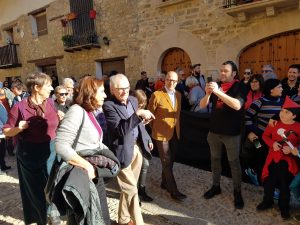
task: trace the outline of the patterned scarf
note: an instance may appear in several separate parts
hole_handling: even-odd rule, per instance
[[[38,105],[33,102],[30,96],[28,99],[28,106],[31,108],[36,110],[36,112],[37,116],[44,117],[45,110],[46,108],[47,100],[45,100],[41,103],[43,104]]]

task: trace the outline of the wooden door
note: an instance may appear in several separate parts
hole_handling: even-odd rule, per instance
[[[261,69],[262,65],[267,64],[272,64],[275,68],[275,72],[280,80],[281,79],[285,78],[288,70],[288,67],[292,64],[300,64],[300,29],[299,31],[295,31],[283,33],[264,39],[252,44],[244,50],[241,54],[239,58],[239,68],[241,72],[241,79],[244,69],[250,68],[256,73],[261,73]]]
[[[102,64],[102,74],[104,74],[108,75],[113,71],[117,71],[119,73],[125,74],[125,66],[124,59],[120,59],[116,60],[112,59],[112,60],[103,61]]]
[[[162,61],[161,70],[162,71],[166,72],[171,71],[175,71],[177,67],[181,67],[184,69],[185,75],[186,76],[190,75],[190,70],[191,62],[190,58],[186,52],[182,49],[178,48],[173,48],[168,50]]]

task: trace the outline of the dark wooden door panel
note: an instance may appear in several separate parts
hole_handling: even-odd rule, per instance
[[[253,44],[244,50],[241,54],[239,58],[239,68],[241,72],[241,79],[244,69],[249,67],[256,73],[261,73],[261,66],[265,64],[272,64],[276,68],[275,72],[280,80],[286,76],[289,65],[297,63],[300,63],[300,31],[293,31],[286,33],[280,34],[266,39]]]
[[[173,48],[168,50],[162,61],[161,70],[165,72],[171,71],[175,71],[177,67],[181,67],[184,69],[185,73],[185,75],[189,75],[191,62],[190,58],[186,52],[182,49],[178,48]]]

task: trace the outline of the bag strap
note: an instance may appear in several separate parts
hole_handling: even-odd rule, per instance
[[[81,133],[85,118],[85,111],[83,108],[83,117],[82,122],[77,133],[76,137],[72,146],[73,149],[75,150],[76,147]],[[55,154],[55,161],[59,162],[59,165],[64,161],[60,159],[59,161],[57,154]]]
[[[82,129],[85,119],[85,111],[83,108],[83,117],[82,122],[77,133],[76,137],[72,146],[75,151],[80,135],[82,130]]]

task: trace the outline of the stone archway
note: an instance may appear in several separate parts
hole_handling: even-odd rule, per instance
[[[199,39],[194,35],[190,33],[184,31],[180,31],[176,25],[172,25],[167,28],[164,32],[155,39],[145,53],[145,59],[144,64],[146,71],[149,71],[149,73],[154,75],[158,74],[161,70],[162,61],[168,49],[177,48],[183,49],[189,56],[192,64],[200,63],[204,66],[202,68],[205,72],[205,65],[207,65],[207,57],[205,48],[200,39]]]
[[[268,18],[267,20],[252,27],[243,32],[239,33],[239,35],[233,38],[226,42],[216,49],[216,62],[218,66],[225,61],[230,59],[238,62],[240,54],[245,47],[251,45],[251,44],[270,36],[281,33],[299,29],[299,25],[298,21],[300,21],[300,15],[298,9],[293,12],[287,13],[277,17]]]

